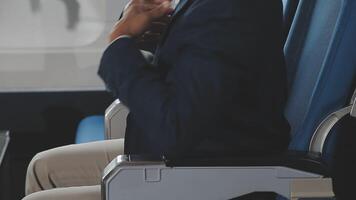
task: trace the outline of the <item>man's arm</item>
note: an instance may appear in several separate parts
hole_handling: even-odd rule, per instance
[[[131,113],[135,119],[137,125],[142,125],[141,129],[145,130],[145,139],[148,145],[152,144],[151,149],[155,149],[157,154],[183,151],[187,147],[193,146],[196,141],[205,137],[199,134],[206,132],[203,127],[208,127],[207,124],[214,124],[214,117],[218,112],[217,108],[221,107],[216,99],[222,97],[223,77],[221,70],[221,61],[209,52],[200,52],[204,49],[194,48],[181,55],[181,59],[170,73],[166,80],[162,80],[159,74],[147,67],[150,65],[143,57],[131,39],[122,39],[110,46],[104,54],[101,64],[101,71],[99,73],[103,79],[113,87],[111,89],[123,103],[129,107]],[[157,138],[164,142],[157,144]],[[112,71],[106,75],[105,71]],[[113,55],[117,55],[115,59]],[[216,76],[220,76],[217,80]]]

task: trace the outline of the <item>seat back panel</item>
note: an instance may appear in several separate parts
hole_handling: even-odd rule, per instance
[[[356,43],[355,32],[355,28],[356,15],[355,17],[356,7],[355,2],[351,0],[304,0],[300,4],[298,13],[285,49],[288,68],[293,71],[295,68],[295,74],[290,77],[291,83],[290,94],[286,109],[286,116],[291,125],[292,130],[291,134],[293,139],[290,146],[291,150],[307,150],[312,134],[322,120],[329,114],[342,107],[349,101],[348,97],[352,86],[352,82],[356,72],[356,67],[355,58],[356,52],[353,47]],[[303,27],[303,21],[308,25]]]

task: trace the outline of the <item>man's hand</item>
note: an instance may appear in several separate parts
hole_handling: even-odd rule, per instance
[[[128,7],[125,11],[123,17],[118,21],[113,30],[110,36],[110,42],[114,41],[114,40],[123,35],[128,35],[132,37],[138,37],[145,33],[152,24],[155,21],[170,14],[173,10],[171,7],[171,0],[132,0]]]
[[[168,16],[166,17],[160,18],[159,20],[155,21],[153,21],[148,29],[140,36],[136,38],[136,42],[140,49],[141,48],[143,49],[147,48],[154,47],[158,44],[161,39],[164,32],[169,24],[171,20],[172,19]]]

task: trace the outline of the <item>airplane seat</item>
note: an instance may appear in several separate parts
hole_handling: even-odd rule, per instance
[[[301,1],[300,7],[286,44],[285,52],[289,77],[290,92],[288,101],[285,112],[287,118],[291,126],[292,141],[289,149],[303,151],[307,150],[313,132],[327,115],[345,106],[348,102],[354,76],[356,72],[356,58],[351,55],[356,53],[352,45],[356,40],[350,27],[354,16],[350,13],[355,4],[348,0],[331,0],[325,1],[310,0],[306,1]]]
[[[78,128],[76,134],[76,138],[75,143],[83,143],[106,139],[114,139],[118,137],[108,137],[107,134],[104,129],[104,116],[96,115],[98,116],[90,116],[85,118],[79,123]],[[293,20],[295,12],[299,2],[299,0],[283,0],[284,8],[284,25],[285,23],[284,32],[285,38],[287,38],[288,34],[288,30],[289,30]],[[120,118],[124,117],[128,113],[124,112],[124,116],[120,117]],[[112,106],[118,105],[116,101]],[[124,129],[124,127],[122,127],[118,129]],[[124,134],[120,133],[119,135],[121,136]]]
[[[334,145],[334,139],[329,137],[331,129],[335,131],[335,135],[340,133],[334,128],[338,121],[346,116],[356,117],[356,98],[352,99],[350,104],[350,95],[354,90],[353,86],[356,76],[356,22],[356,0],[301,0],[286,43],[285,50],[288,74],[289,97],[285,111],[286,116],[291,125],[292,140],[289,147],[290,152],[280,155],[244,158],[238,157],[226,157],[212,158],[208,156],[204,158],[187,156],[177,157],[150,158],[139,156],[127,155],[119,156],[110,163],[104,171],[102,186],[104,200],[119,199],[203,199],[207,200],[230,199],[253,192],[274,192],[288,199],[312,198],[329,199],[334,197],[332,181],[328,167],[323,157],[325,150]]]
[[[75,141],[76,144],[85,143],[90,142],[103,140],[105,139],[104,134],[97,134],[100,133],[104,133],[105,128],[104,127],[104,116],[100,115],[93,115],[95,116],[90,116],[83,119],[79,124],[77,130]]]

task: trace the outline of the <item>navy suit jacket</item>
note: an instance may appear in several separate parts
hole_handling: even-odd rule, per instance
[[[227,154],[270,153],[282,151],[287,148],[289,141],[289,126],[283,114],[286,98],[286,72],[283,54],[282,33],[282,4],[280,0],[182,0],[178,6],[171,23],[155,54],[155,60],[153,64],[144,59],[133,39],[129,38],[118,39],[107,48],[102,57],[99,73],[109,89],[131,110],[128,117],[125,141],[125,154],[151,154],[155,155],[170,154]]]

